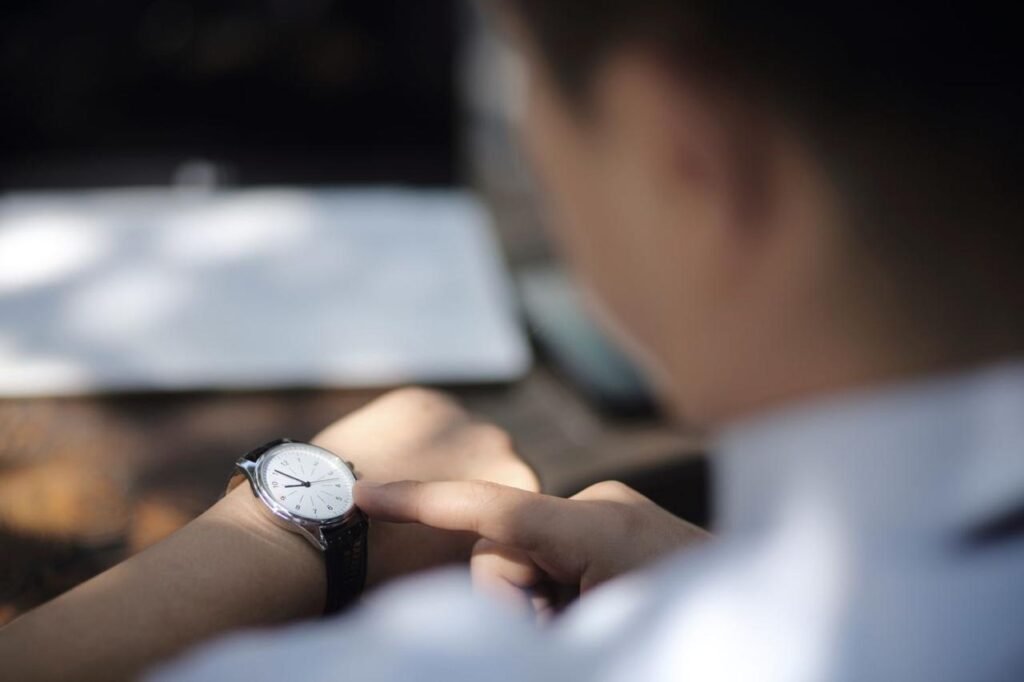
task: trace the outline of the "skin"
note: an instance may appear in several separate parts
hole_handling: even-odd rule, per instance
[[[685,71],[669,73],[651,54],[626,46],[609,57],[595,76],[583,111],[564,100],[528,43],[521,40],[530,83],[524,138],[549,198],[554,227],[598,314],[642,362],[675,415],[712,428],[783,405],[945,367],[950,360],[933,342],[915,339],[874,288],[871,266],[844,237],[841,202],[813,155],[775,113],[734,98]],[[383,485],[356,485],[356,502],[377,522],[371,542],[371,582],[376,583],[433,564],[469,556],[476,583],[523,607],[529,605],[520,588],[566,587],[584,594],[596,585],[706,536],[621,484],[604,483],[567,500],[537,494],[536,480],[498,430],[477,423],[435,394],[404,392],[331,427],[318,439],[326,448],[346,453],[369,480]],[[319,612],[325,588],[320,559],[304,541],[270,524],[244,489],[230,495],[176,535],[0,630],[0,658],[12,680],[121,679],[214,634],[246,626],[275,624]],[[532,603],[545,613],[558,602],[542,595]]]
[[[870,285],[871,266],[844,237],[839,196],[798,135],[771,111],[728,97],[697,78],[666,70],[659,61],[641,51],[621,51],[597,73],[583,114],[562,96],[539,59],[526,47],[529,89],[523,137],[546,191],[557,234],[597,313],[644,364],[678,418],[712,427],[789,402],[922,370],[922,360],[904,351],[905,330],[898,328]]]

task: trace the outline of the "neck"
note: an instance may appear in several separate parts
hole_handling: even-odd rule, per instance
[[[672,402],[686,422],[716,428],[794,404],[821,400],[845,393],[925,377],[956,372],[1013,357],[1013,353],[966,355],[951,352],[934,343],[907,340],[895,341],[870,326],[852,324],[853,316],[842,319],[821,319],[801,325],[788,325],[783,321],[760,327],[777,330],[773,338],[762,334],[746,334],[746,348],[734,343],[716,364],[706,363],[702,381],[693,381],[691,376],[673,373],[672,387],[685,387],[690,390],[669,390]],[[692,390],[695,384],[704,386],[703,395]],[[849,307],[838,308],[848,313]]]

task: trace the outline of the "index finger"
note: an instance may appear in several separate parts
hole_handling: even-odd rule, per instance
[[[357,482],[355,489],[355,503],[372,518],[384,521],[407,523],[414,522],[440,529],[471,532],[495,542],[529,550],[535,548],[544,538],[557,533],[555,525],[564,514],[568,502],[560,498],[526,491],[486,481],[421,482],[406,481],[384,484]]]

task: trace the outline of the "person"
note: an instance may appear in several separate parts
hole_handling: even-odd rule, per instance
[[[355,487],[356,502],[372,519],[370,585],[458,557],[470,557],[468,569],[420,575],[379,589],[341,617],[233,636],[163,664],[149,675],[157,682],[204,680],[808,680],[1009,681],[1024,676],[1024,274],[1021,246],[1019,45],[1014,22],[981,5],[709,2],[702,0],[495,0],[502,21],[522,52],[529,84],[523,131],[567,255],[601,317],[643,364],[673,414],[714,432],[715,538],[710,538],[619,483],[598,484],[568,500],[544,495],[504,434],[474,421],[441,396],[417,390],[400,392],[327,429],[317,442],[352,456],[366,480]],[[266,521],[242,487],[171,538],[14,622],[0,636],[3,675],[13,680],[129,677],[218,632],[284,623],[323,609],[323,569],[309,545]],[[567,587],[580,593],[568,606],[558,599]]]

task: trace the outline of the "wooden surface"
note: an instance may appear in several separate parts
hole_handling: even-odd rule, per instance
[[[379,393],[371,391],[302,391],[249,393],[197,393],[0,401],[0,623],[55,595],[167,535],[211,504],[221,493],[236,458],[255,445],[282,436],[307,440],[329,423],[368,402]],[[600,415],[550,372],[540,367],[521,383],[508,387],[459,389],[452,392],[471,410],[510,430],[522,455],[536,468],[547,491],[568,495],[591,481],[621,476],[623,470],[652,471],[697,455],[699,440],[677,434],[654,419],[617,421]]]

